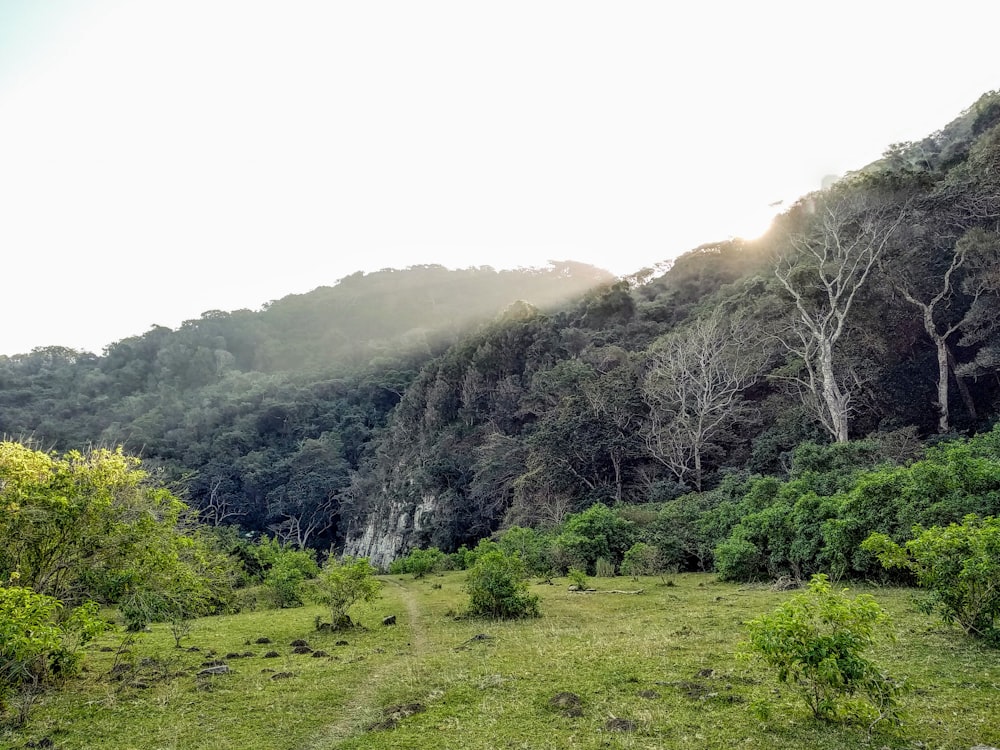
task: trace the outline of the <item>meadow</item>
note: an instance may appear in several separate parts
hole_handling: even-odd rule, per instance
[[[25,728],[0,732],[0,747],[132,750],[302,750],[622,748],[884,748],[959,749],[1000,744],[1000,655],[917,610],[911,589],[850,586],[851,593],[870,592],[892,618],[874,658],[909,687],[902,700],[906,722],[898,729],[817,722],[796,692],[753,661],[739,656],[745,621],[770,611],[794,592],[773,591],[768,586],[722,583],[712,574],[682,574],[666,577],[589,579],[594,593],[570,592],[566,578],[533,582],[529,589],[541,597],[541,618],[503,622],[465,618],[464,571],[422,577],[384,576],[381,597],[350,612],[359,627],[338,632],[315,628],[329,613],[315,606],[198,619],[178,649],[168,626],[159,624],[133,638],[118,630],[88,645],[85,672],[72,682],[37,699]],[[394,614],[396,625],[382,624]]]

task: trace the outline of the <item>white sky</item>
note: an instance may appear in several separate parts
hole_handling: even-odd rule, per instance
[[[173,327],[210,309],[258,308],[267,301],[332,283],[351,272],[429,263],[507,267],[544,265],[549,258],[580,260],[625,275],[712,240],[755,235],[767,225],[773,201],[790,201],[818,187],[823,176],[865,166],[893,142],[918,139],[942,127],[1000,81],[996,44],[1000,3],[966,0],[927,4],[876,0],[827,2],[512,0],[282,0],[0,0],[0,355],[56,344],[100,352],[105,345],[158,324]]]

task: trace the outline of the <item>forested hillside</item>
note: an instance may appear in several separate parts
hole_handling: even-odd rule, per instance
[[[55,348],[0,359],[0,433],[62,450],[94,444],[121,445],[161,471],[210,523],[235,523],[303,545],[336,546],[384,565],[415,546],[454,550],[508,526],[551,528],[598,503],[695,521],[732,513],[711,539],[724,539],[740,520],[790,499],[761,479],[786,487],[811,466],[830,480],[796,487],[823,499],[846,490],[854,469],[907,464],[924,456],[926,445],[989,430],[997,420],[1000,365],[1000,95],[989,93],[946,127],[918,143],[892,145],[883,159],[794,204],[760,240],[710,243],[686,253],[659,276],[646,269],[619,281],[592,267],[566,262],[538,272],[426,267],[347,277],[336,285],[274,302],[260,311],[210,312],[174,331],[162,327],[114,344],[100,356]],[[678,565],[712,565],[712,552],[679,556]],[[983,442],[975,460],[990,460],[993,442]],[[958,502],[944,522],[971,507]],[[835,447],[864,439],[855,451]],[[996,492],[989,479],[976,492]]]
[[[486,267],[452,271],[436,265],[352,275],[331,286],[277,300],[260,311],[207,312],[176,330],[160,327],[110,345],[101,356],[59,347],[40,347],[25,355],[0,358],[0,435],[30,442],[42,448],[66,451],[93,445],[122,446],[129,453],[141,455],[147,468],[156,468],[209,524],[241,524],[245,529],[278,533],[292,543],[327,546],[335,538],[339,497],[366,446],[422,366],[468,332],[521,299],[548,310],[614,278],[605,271],[575,262],[552,262],[548,268],[498,271]]]

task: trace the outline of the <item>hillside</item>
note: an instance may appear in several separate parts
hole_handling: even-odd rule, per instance
[[[754,475],[788,479],[797,447],[869,439],[891,460],[911,460],[927,444],[988,430],[998,419],[1000,333],[993,312],[1000,303],[1000,240],[1000,96],[991,92],[921,143],[890,145],[884,158],[795,203],[760,240],[707,243],[678,258],[666,273],[615,280],[601,270],[567,261],[542,270],[445,269],[431,266],[350,276],[331,287],[275,301],[260,311],[209,312],[175,330],[161,328],[112,344],[102,356],[51,347],[0,360],[0,434],[33,440],[48,449],[114,444],[139,454],[212,523],[237,523],[247,531],[275,533],[288,542],[368,555],[382,565],[417,545],[453,550],[511,525],[556,529],[567,516],[595,505],[712,504]]]

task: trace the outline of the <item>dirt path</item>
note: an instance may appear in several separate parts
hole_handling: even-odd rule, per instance
[[[423,613],[413,592],[406,586],[395,580],[384,577],[383,581],[398,588],[407,614],[407,625],[410,630],[410,643],[412,650],[409,654],[388,662],[369,673],[358,687],[351,698],[341,709],[342,716],[340,720],[318,731],[306,747],[309,750],[334,750],[342,742],[352,737],[362,729],[362,719],[368,712],[375,694],[386,678],[398,672],[398,665],[403,658],[410,659],[423,653],[427,644],[423,624]]]

